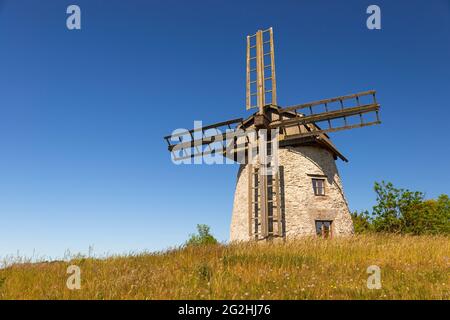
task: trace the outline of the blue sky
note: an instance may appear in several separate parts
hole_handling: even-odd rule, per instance
[[[332,134],[333,141],[350,162],[338,164],[351,209],[370,209],[375,200],[372,183],[385,179],[398,186],[423,191],[429,198],[450,192],[449,148],[450,84],[450,2],[446,0],[420,1],[221,1],[104,1],[94,0],[50,1],[0,0],[0,257],[17,253],[61,257],[66,250],[86,253],[91,244],[96,254],[162,249],[182,243],[200,222],[208,224],[219,239],[227,240],[237,166],[174,166],[162,137],[176,128],[191,128],[194,120],[202,120],[205,124],[250,115],[245,110],[245,37],[260,28],[274,27],[279,105],[288,105],[376,88],[381,108],[382,125]],[[82,30],[70,31],[66,28],[66,7],[71,4],[79,5],[82,12]],[[382,30],[368,30],[366,8],[371,4],[380,5],[382,17]]]

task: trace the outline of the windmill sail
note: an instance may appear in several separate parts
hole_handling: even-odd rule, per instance
[[[269,104],[276,105],[277,103],[276,85],[275,64],[274,52],[273,29],[270,28],[266,30],[259,30],[253,35],[247,36],[247,60],[246,95],[246,109],[259,108],[260,112],[265,105]]]
[[[242,123],[243,119],[239,118],[206,126],[202,126],[191,130],[185,130],[181,129],[176,131],[171,135],[164,137],[168,145],[168,149],[171,153],[174,161],[181,161],[216,154],[220,154],[224,156],[232,156],[236,154],[241,150],[247,146],[248,138],[244,129],[238,129],[238,125]]]
[[[376,102],[375,90],[371,90],[354,94],[316,101],[285,108],[279,109],[280,119],[270,124],[270,128],[280,128],[282,136],[282,140],[294,139],[311,136],[318,135],[325,133],[351,129],[373,125],[380,124],[379,113],[380,105]],[[308,130],[302,132],[289,130],[289,128],[301,126]],[[284,119],[283,114],[294,113],[296,117]],[[360,103],[362,98],[370,99],[363,104]],[[323,112],[318,112],[314,109],[322,108]],[[306,111],[305,113],[298,113],[299,110]],[[371,116],[372,120],[367,119]],[[338,122],[334,120],[342,120]],[[333,102],[336,105],[332,106]]]

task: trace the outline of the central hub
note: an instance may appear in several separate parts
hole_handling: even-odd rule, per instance
[[[257,114],[259,115],[255,115],[254,120],[254,124],[257,129],[261,129],[268,128],[270,121],[266,116],[267,115],[263,115]]]

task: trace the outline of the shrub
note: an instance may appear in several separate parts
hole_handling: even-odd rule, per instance
[[[377,204],[373,208],[373,226],[376,231],[400,233],[405,231],[406,216],[414,211],[418,211],[420,205],[423,201],[424,197],[423,193],[419,192],[412,192],[408,190],[395,188],[392,183],[385,183],[383,180],[382,183],[375,182],[374,189],[377,195]]]
[[[185,244],[186,246],[197,245],[204,245],[217,244],[218,242],[214,237],[214,236],[210,234],[210,228],[208,225],[202,224],[198,224],[197,227],[198,234],[192,234]]]
[[[370,231],[409,234],[419,235],[422,234],[450,234],[450,198],[446,195],[442,195],[435,199],[425,200],[422,192],[396,188],[392,184],[383,181],[380,183],[376,182],[374,188],[377,195],[377,203],[373,208],[371,215],[366,212],[359,213],[355,212],[351,215],[356,233],[362,233]]]
[[[370,218],[368,211],[366,211],[359,213],[356,211],[352,213],[351,214],[355,233],[359,234],[368,232],[373,231],[373,227]]]
[[[419,234],[450,234],[450,198],[446,195],[440,195],[437,200],[433,199],[424,201],[419,204],[410,206],[406,208],[402,218],[402,227],[404,233]]]

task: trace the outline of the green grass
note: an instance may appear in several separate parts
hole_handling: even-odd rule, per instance
[[[440,236],[362,235],[345,238],[328,240],[308,238],[280,243],[196,246],[161,252],[112,257],[103,259],[80,258],[67,262],[29,264],[16,264],[0,270],[0,299],[450,299],[449,273],[450,261],[450,237]],[[69,275],[65,272],[71,263],[81,267],[81,290],[68,290],[65,284]],[[370,291],[365,284],[369,275],[365,272],[370,265],[380,266],[382,289]]]

